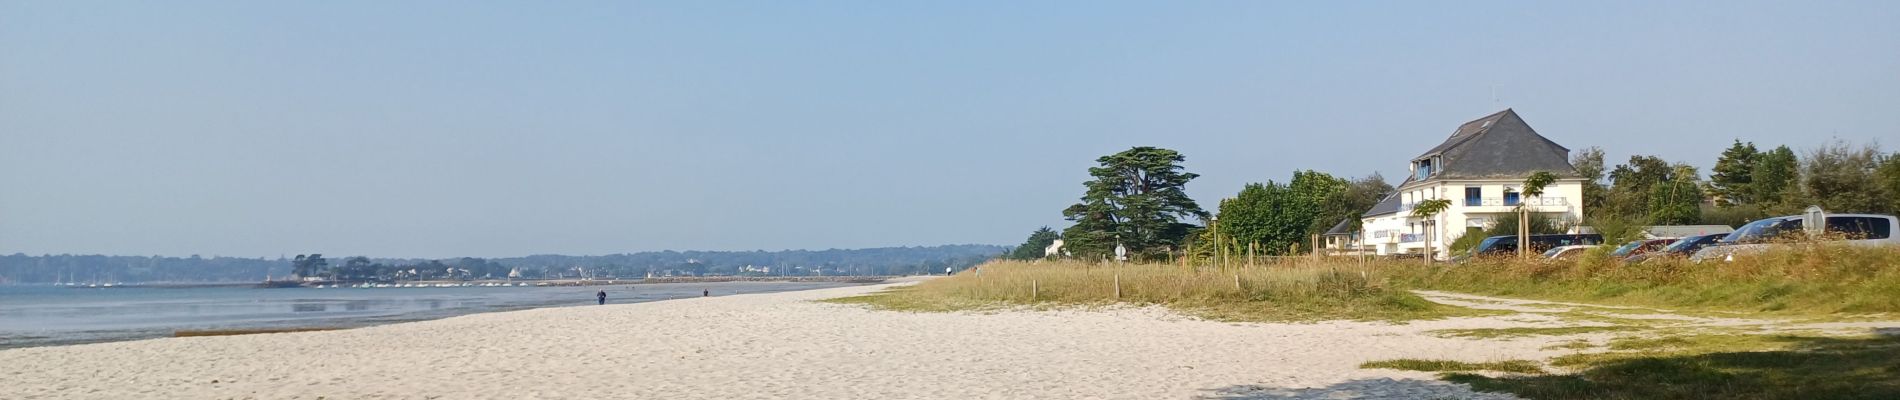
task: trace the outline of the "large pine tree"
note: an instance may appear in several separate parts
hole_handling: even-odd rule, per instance
[[[1181,221],[1188,218],[1206,219],[1208,214],[1185,193],[1185,185],[1199,175],[1185,172],[1181,164],[1186,158],[1174,150],[1152,147],[1135,147],[1128,150],[1099,158],[1099,166],[1088,169],[1093,179],[1085,183],[1086,190],[1081,202],[1064,209],[1064,216],[1076,224],[1062,232],[1066,247],[1076,256],[1085,259],[1096,259],[1111,254],[1117,243],[1125,246],[1133,257],[1156,258],[1178,245],[1194,226]]]
[[[1717,199],[1716,205],[1725,207],[1743,204],[1753,204],[1752,174],[1762,154],[1751,141],[1746,144],[1736,139],[1731,147],[1723,151],[1712,170],[1710,177],[1710,191]]]

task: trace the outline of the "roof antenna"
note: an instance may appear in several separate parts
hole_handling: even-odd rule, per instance
[[[1493,101],[1494,109],[1500,104],[1497,92],[1498,87],[1499,86],[1495,84],[1491,86],[1491,96]]]

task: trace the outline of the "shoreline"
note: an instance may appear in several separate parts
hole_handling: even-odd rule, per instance
[[[242,332],[256,331],[263,333],[281,330],[344,330],[437,320],[462,316],[553,308],[595,306],[592,296],[569,298],[457,308],[402,311],[390,314],[361,316],[339,316],[271,321],[257,321],[223,324],[216,323],[184,324],[167,328],[132,327],[77,331],[36,332],[22,331],[10,336],[0,337],[0,350],[53,347],[149,340],[177,337],[180,333],[205,332]],[[818,281],[783,281],[750,280],[744,281],[672,282],[650,282],[646,284],[687,285],[698,283],[725,285],[713,288],[716,296],[723,296],[828,289],[841,286],[819,286],[784,289],[758,289],[777,283],[834,283],[848,287],[866,284],[861,283]],[[700,288],[674,288],[681,293],[659,297],[609,297],[610,304],[630,304],[668,301],[700,297]],[[357,292],[351,288],[325,289],[301,288],[316,296],[332,293],[376,293],[372,292]],[[555,287],[575,287],[571,285],[551,285],[547,287],[530,287],[521,289],[549,289]],[[486,290],[516,290],[512,288],[495,288]],[[615,286],[631,285],[623,281]],[[424,291],[437,288],[413,288]],[[141,289],[173,289],[145,287]],[[258,289],[273,291],[277,289]]]
[[[30,283],[9,283],[0,286],[38,287],[45,286],[73,289],[116,289],[139,288],[170,289],[214,288],[289,288],[364,284],[403,284],[433,287],[437,285],[470,286],[480,286],[486,284],[523,284],[536,287],[561,286],[639,285],[644,284],[750,282],[828,282],[862,284],[873,284],[907,277],[900,276],[866,275],[862,276],[721,276],[636,278],[517,280],[489,279],[471,280],[438,280],[385,282],[363,281],[317,281],[305,282],[283,281],[248,282],[156,282],[125,284],[115,284],[107,286],[91,285],[63,285],[48,282]]]
[[[1395,358],[1432,358],[1483,361],[1545,355],[1546,339],[1476,340],[1435,337],[1421,332],[1436,329],[1525,325],[1489,316],[1396,324],[1335,321],[1297,324],[1228,323],[1189,318],[1155,307],[1092,310],[1018,310],[977,313],[911,313],[882,311],[816,300],[860,295],[906,284],[898,283],[583,307],[562,307],[472,314],[434,320],[331,331],[181,338],[0,350],[0,362],[14,367],[0,398],[315,398],[689,398],[1325,398],[1342,394],[1373,397],[1509,399],[1508,395],[1475,392],[1419,372],[1359,369],[1361,362]]]

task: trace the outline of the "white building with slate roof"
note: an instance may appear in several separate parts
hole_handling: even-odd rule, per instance
[[[1582,218],[1582,177],[1569,162],[1569,150],[1537,133],[1513,110],[1507,109],[1461,125],[1441,144],[1410,160],[1408,179],[1397,186],[1396,191],[1362,216],[1362,229],[1357,238],[1357,249],[1374,251],[1378,254],[1425,254],[1428,242],[1435,257],[1447,258],[1448,244],[1461,236],[1487,228],[1500,216],[1515,212],[1518,205],[1523,204],[1532,211],[1574,224]],[[1548,171],[1559,178],[1542,196],[1528,197],[1521,194],[1522,181],[1536,171]],[[1451,206],[1442,214],[1429,218],[1420,218],[1411,214],[1412,208],[1422,200],[1451,199]]]

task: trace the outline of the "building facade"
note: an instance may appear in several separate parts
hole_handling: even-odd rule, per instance
[[[1407,179],[1396,187],[1396,191],[1362,216],[1362,229],[1358,236],[1357,249],[1384,255],[1397,254],[1429,254],[1440,259],[1448,257],[1449,244],[1465,234],[1475,234],[1494,225],[1499,217],[1517,212],[1519,207],[1576,226],[1583,216],[1582,193],[1583,178],[1569,162],[1569,150],[1537,133],[1512,110],[1508,109],[1460,125],[1446,141],[1409,161]],[[1538,171],[1548,172],[1559,178],[1539,196],[1522,195],[1523,180]],[[1450,199],[1450,207],[1438,215],[1422,217],[1413,214],[1413,209],[1421,202],[1434,199]]]

